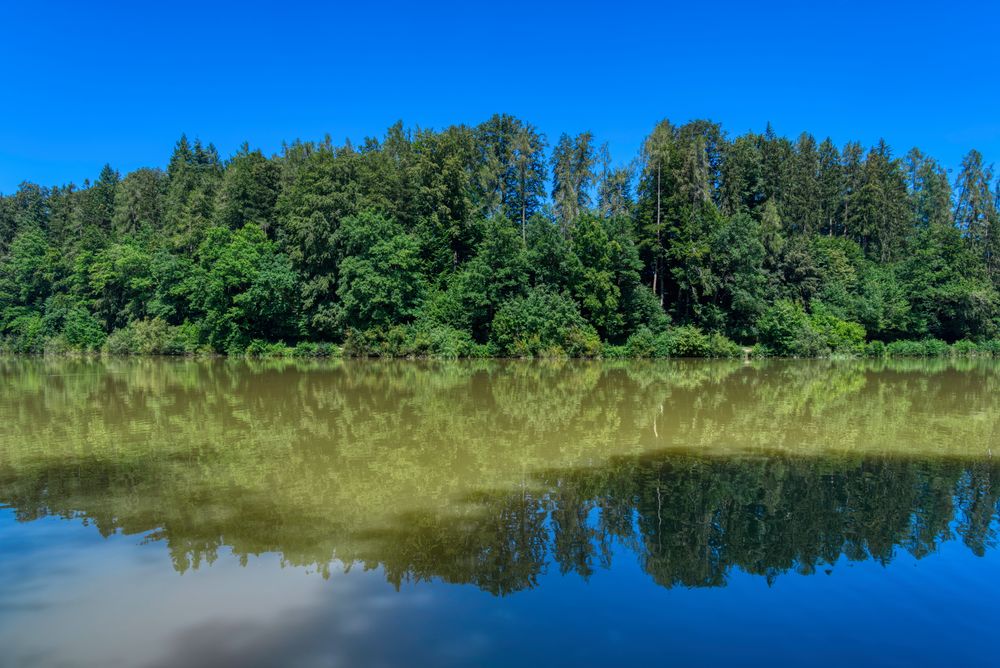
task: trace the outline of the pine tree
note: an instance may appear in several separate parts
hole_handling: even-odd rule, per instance
[[[995,197],[991,189],[993,178],[993,167],[984,165],[982,156],[977,150],[972,150],[963,158],[956,183],[955,223],[963,233],[975,253],[984,264],[989,275],[995,282],[1000,281],[1000,218],[998,214]]]
[[[791,232],[809,235],[820,229],[823,211],[819,185],[820,157],[817,151],[815,139],[807,133],[802,133],[795,144],[792,162],[789,171],[789,181],[785,198],[784,213]]]
[[[590,206],[590,189],[594,181],[594,171],[595,158],[592,143],[593,137],[588,131],[573,137],[563,133],[555,148],[551,159],[552,169],[552,197],[556,216],[564,233],[568,235],[571,226],[578,216]]]
[[[663,307],[664,301],[663,279],[665,254],[664,244],[666,208],[673,181],[672,163],[675,159],[675,130],[668,120],[663,120],[656,125],[653,131],[644,141],[642,149],[642,174],[640,182],[640,249],[648,255],[651,266],[651,288]]]
[[[817,187],[818,191],[819,221],[818,231],[832,236],[837,233],[837,219],[838,211],[844,192],[844,179],[840,153],[830,138],[826,138],[820,145],[818,149],[819,157],[819,171]]]

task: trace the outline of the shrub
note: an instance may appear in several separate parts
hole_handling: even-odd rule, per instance
[[[886,344],[881,341],[876,340],[868,343],[865,347],[864,353],[866,357],[875,358],[882,358],[886,356],[887,352]]]
[[[304,342],[299,342],[291,351],[291,356],[302,358],[314,358],[335,357],[340,355],[340,348],[334,344],[328,343]]]
[[[274,358],[291,357],[294,350],[282,342],[268,342],[257,339],[255,339],[245,348],[244,355],[251,358]]]
[[[671,327],[652,338],[652,351],[648,356],[661,358],[674,357],[730,358],[742,357],[742,348],[737,344],[723,335],[718,333],[707,334],[697,327],[690,325]],[[644,342],[640,341],[636,343],[636,348],[640,350],[639,344]]]
[[[757,321],[757,329],[761,342],[778,355],[797,356],[810,356],[824,353],[822,343],[810,326],[808,316],[800,304],[787,300],[779,300],[763,313]]]
[[[950,351],[948,344],[943,340],[930,338],[923,341],[923,344],[925,348],[925,356],[930,357],[940,357],[947,356]]]
[[[620,354],[624,357],[635,358],[650,358],[656,356],[656,338],[650,329],[646,327],[641,327],[638,331],[631,335],[627,340],[625,346],[621,348]],[[603,352],[602,356],[607,357]]]
[[[887,346],[886,351],[887,356],[892,357],[921,357],[925,356],[924,348],[922,343],[918,341],[908,340],[891,341]]]
[[[601,342],[594,328],[584,320],[575,302],[569,297],[544,287],[532,289],[527,296],[515,298],[504,303],[494,317],[491,329],[491,341],[500,355],[518,357],[558,356],[585,357],[597,356],[601,349]]]
[[[4,315],[7,322],[5,329],[5,345],[11,352],[22,353],[38,353],[42,352],[47,336],[46,326],[41,314],[25,309],[9,309]]]
[[[660,356],[667,357],[708,357],[711,350],[711,342],[708,336],[697,327],[688,325],[670,328],[660,335],[657,347]]]
[[[958,356],[967,356],[969,357],[978,355],[980,351],[978,346],[975,342],[967,340],[960,340],[951,345],[951,354]]]
[[[487,355],[485,346],[476,344],[469,333],[444,325],[436,325],[428,323],[400,325],[385,329],[371,329],[363,331],[352,330],[348,331],[342,351],[345,356],[358,357],[425,357],[450,358],[483,357]]]
[[[922,341],[903,340],[901,341],[895,341],[887,345],[886,352],[889,357],[935,357],[946,356],[949,352],[949,347],[946,342],[936,339],[926,339]]]
[[[982,342],[979,346],[981,353],[995,357],[1000,357],[1000,339],[993,339]]]
[[[807,357],[824,356],[832,352],[859,355],[864,353],[865,329],[857,323],[838,318],[825,309],[822,304],[816,303],[814,314],[807,314],[800,304],[787,300],[779,300],[758,319],[757,326],[761,341],[778,355]]]
[[[864,353],[865,339],[865,328],[858,323],[842,320],[823,310],[812,314],[808,321],[809,327],[818,334],[824,346],[836,353],[844,353],[858,355]]]
[[[616,345],[605,343],[601,350],[600,358],[607,360],[622,360],[631,358],[632,356],[628,351],[628,343],[625,345]]]
[[[92,351],[100,349],[107,337],[100,323],[83,305],[74,305],[64,314],[62,326],[62,337],[70,348],[77,350]]]
[[[743,350],[741,346],[719,333],[713,333],[709,335],[709,357],[716,358],[740,358],[743,354]]]
[[[46,339],[43,348],[43,352],[45,356],[64,356],[80,350],[71,345],[67,340],[65,336],[60,335]]]
[[[161,319],[135,320],[124,328],[112,332],[105,340],[102,348],[105,353],[112,355],[181,355],[194,353],[199,351],[197,340],[197,329],[194,325],[171,326]]]

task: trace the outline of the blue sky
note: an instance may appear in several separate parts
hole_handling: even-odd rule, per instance
[[[956,1],[938,5],[888,2],[776,3],[503,2],[485,3],[208,3],[195,3],[11,3],[2,10],[0,109],[0,192],[9,193],[24,179],[51,184],[94,178],[105,161],[122,171],[165,164],[180,133],[215,143],[225,158],[245,140],[271,153],[285,140],[379,136],[396,120],[426,127],[479,122],[495,112],[512,113],[533,123],[553,140],[562,132],[593,131],[598,141],[607,141],[617,162],[630,159],[653,124],[663,117],[679,122],[703,116],[721,122],[731,136],[772,122],[777,132],[793,137],[803,130],[843,143],[854,138],[868,145],[884,136],[899,155],[915,145],[953,167],[973,147],[1000,162],[1000,70],[997,65],[1000,7]]]

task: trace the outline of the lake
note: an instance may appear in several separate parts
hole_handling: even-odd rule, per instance
[[[0,666],[259,666],[954,665],[996,665],[1000,562],[996,548],[1000,491],[1000,362],[984,360],[710,362],[560,362],[278,361],[0,358]]]

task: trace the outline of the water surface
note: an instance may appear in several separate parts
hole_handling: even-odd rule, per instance
[[[0,363],[0,665],[200,666],[625,665],[839,665],[994,664],[1000,565],[996,551],[1000,489],[1000,364],[991,361],[546,363],[296,362],[2,359]]]

